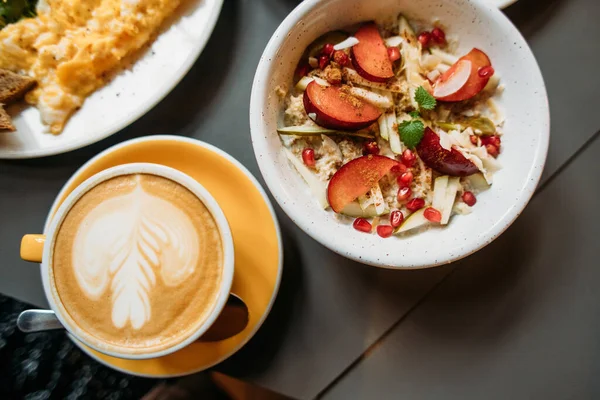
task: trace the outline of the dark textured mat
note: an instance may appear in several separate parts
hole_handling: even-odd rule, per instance
[[[135,377],[114,371],[101,365],[81,351],[68,339],[64,331],[25,334],[16,329],[16,318],[21,311],[33,307],[0,294],[0,399],[22,399],[33,400],[56,399],[92,399],[115,400],[138,399],[142,397],[160,381]]]

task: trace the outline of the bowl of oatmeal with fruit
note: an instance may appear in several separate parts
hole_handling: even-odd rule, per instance
[[[276,200],[300,228],[332,250],[363,263],[390,268],[423,268],[451,262],[474,252],[501,234],[525,207],[540,178],[547,151],[549,135],[548,103],[541,73],[523,38],[502,13],[479,1],[459,0],[394,1],[334,0],[329,2],[307,1],[298,6],[282,24],[266,47],[256,74],[251,100],[250,115],[253,145],[261,171]]]

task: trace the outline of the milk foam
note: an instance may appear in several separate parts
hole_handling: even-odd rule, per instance
[[[152,319],[151,298],[158,278],[166,285],[174,287],[185,281],[197,267],[200,254],[200,245],[198,233],[186,213],[171,203],[144,190],[137,175],[135,189],[129,193],[108,199],[99,204],[85,216],[74,236],[72,263],[76,279],[82,292],[91,300],[97,300],[110,289],[112,296],[112,323],[117,329],[129,324],[138,331]]]

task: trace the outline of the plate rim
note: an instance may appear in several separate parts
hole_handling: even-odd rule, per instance
[[[239,351],[253,338],[264,323],[271,312],[278,295],[282,279],[284,263],[284,249],[280,224],[272,202],[269,198],[267,193],[255,176],[239,161],[223,150],[213,145],[198,139],[173,135],[164,135],[145,136],[128,140],[110,147],[99,153],[76,170],[60,189],[49,211],[44,224],[44,233],[49,226],[52,216],[57,209],[68,188],[75,180],[81,171],[109,153],[118,149],[139,143],[166,140],[171,140],[202,147],[229,161],[249,179],[253,186],[257,188],[271,215],[275,228],[278,245],[278,272],[274,288],[269,302],[264,313],[258,321],[253,331],[233,350],[211,364],[184,373],[174,374],[148,374],[136,372],[118,367],[97,356],[88,348],[67,332],[68,336],[76,346],[89,356],[103,365],[123,373],[146,378],[163,379],[182,377],[201,372],[213,367],[227,359]]]
[[[502,9],[506,8],[511,5],[517,2],[519,0],[493,0],[497,3],[495,4],[498,8]]]
[[[172,75],[172,79],[161,88],[154,97],[150,98],[137,112],[131,114],[128,118],[109,126],[103,134],[48,149],[41,149],[26,151],[10,151],[7,153],[3,153],[0,147],[0,159],[30,159],[46,157],[70,152],[91,145],[107,138],[121,131],[136,121],[149,112],[169,94],[170,94],[187,74],[198,59],[212,35],[222,9],[224,0],[213,0],[213,6],[206,25],[206,27],[189,56]],[[18,131],[7,133],[18,135]],[[203,4],[204,0],[199,0],[199,5]]]

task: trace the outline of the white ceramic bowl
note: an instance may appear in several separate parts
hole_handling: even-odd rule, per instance
[[[296,224],[309,235],[333,251],[360,262],[376,266],[402,269],[430,267],[455,261],[480,249],[498,237],[520,214],[534,192],[544,167],[549,141],[549,112],[546,91],[539,67],[525,40],[504,14],[485,0],[328,0],[307,0],[302,3],[284,20],[270,40],[261,58],[253,85],[250,108],[250,118],[253,146],[263,177],[278,203]],[[400,13],[426,21],[439,18],[449,34],[458,36],[460,43],[459,53],[465,53],[473,47],[481,48],[490,56],[493,65],[506,88],[499,101],[506,115],[502,153],[499,159],[504,168],[495,175],[493,187],[480,195],[471,215],[454,216],[447,227],[430,229],[422,233],[403,238],[394,237],[386,239],[356,231],[350,225],[339,222],[331,211],[321,210],[302,179],[285,157],[276,129],[282,122],[283,102],[275,93],[276,86],[291,87],[293,72],[306,46],[323,33],[360,22],[394,16]]]

